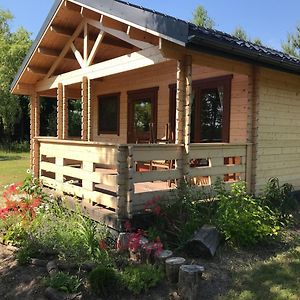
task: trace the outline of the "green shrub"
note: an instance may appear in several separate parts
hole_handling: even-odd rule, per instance
[[[77,276],[62,272],[59,272],[52,277],[48,277],[44,280],[44,284],[49,287],[51,287],[60,291],[68,293],[76,293],[81,285],[81,281]]]
[[[192,236],[195,231],[205,224],[212,224],[216,210],[216,202],[213,201],[212,192],[210,193],[204,192],[204,190],[198,187],[189,186],[185,183],[182,183],[173,193],[170,199],[165,199],[159,200],[153,206],[153,199],[151,202],[151,210],[155,213],[158,204],[160,208],[159,213],[155,215],[154,225],[150,227],[150,236],[159,236],[163,242],[164,245],[169,247],[178,249],[183,247],[188,239]]]
[[[144,291],[146,291],[150,288],[155,286],[164,278],[164,273],[162,269],[153,265],[148,264],[146,265],[140,265],[127,267],[122,274],[122,280],[123,284],[128,290],[137,295]]]
[[[109,267],[106,267],[100,266],[95,269],[89,274],[89,280],[92,290],[98,295],[102,297],[108,297],[112,292],[116,293],[121,284],[120,278],[118,274],[115,270]]]
[[[229,240],[235,244],[246,246],[255,244],[266,239],[277,235],[280,229],[277,215],[268,207],[261,203],[260,199],[256,199],[250,195],[247,194],[246,190],[246,186],[244,182],[240,182],[232,185],[231,191],[226,191],[222,184],[216,187],[217,197],[219,201],[218,206],[216,220],[218,226],[224,235],[226,240]]]
[[[287,183],[280,185],[279,178],[270,178],[263,192],[260,196],[264,204],[268,206],[272,209],[276,211],[279,215],[282,222],[286,222],[290,219],[290,215],[297,209],[297,202],[295,198],[292,193],[294,191],[293,186]]]

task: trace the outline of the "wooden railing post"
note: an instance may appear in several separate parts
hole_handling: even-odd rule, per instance
[[[87,171],[88,172],[91,174],[95,171],[95,167],[93,162],[88,162],[83,160],[82,165],[83,170]],[[82,187],[87,190],[92,191],[94,190],[94,184],[92,180],[83,179],[82,182]]]
[[[248,144],[247,143],[246,148],[245,171],[245,178],[247,186],[247,192],[250,193],[252,192],[252,159],[253,153],[252,144]]]
[[[128,164],[129,168],[128,175],[128,182],[127,201],[127,212],[128,218],[132,218],[133,214],[133,199],[135,191],[134,188],[134,183],[133,179],[135,171],[135,164],[133,156],[133,147],[135,146],[129,146],[128,149]]]
[[[117,148],[117,203],[117,207],[116,212],[118,216],[118,219],[123,219],[127,217],[127,198],[129,183],[129,178],[128,157],[128,147],[126,146],[120,146],[120,144]]]

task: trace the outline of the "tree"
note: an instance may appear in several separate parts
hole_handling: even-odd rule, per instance
[[[234,36],[239,39],[247,41],[248,39],[249,41],[249,39],[246,32],[245,31],[241,26],[240,26],[236,27],[236,28],[232,34]]]
[[[282,50],[284,52],[292,56],[300,58],[300,26],[299,24],[296,28],[296,32],[292,33],[288,33],[287,38],[287,40],[281,44]]]
[[[21,97],[15,96],[10,93],[10,86],[31,44],[30,34],[23,28],[18,29],[16,32],[11,32],[9,23],[13,18],[12,14],[8,11],[0,10],[0,124],[2,124],[2,129],[7,137],[11,136],[13,132],[14,126],[20,117],[21,107],[20,102]]]
[[[199,5],[194,11],[193,14],[193,18],[192,22],[198,26],[200,26],[211,29],[214,28],[215,24],[214,20],[208,16],[208,12],[207,11],[203,6]]]
[[[263,45],[261,39],[257,38],[251,39],[247,34],[245,30],[240,26],[237,26],[232,35],[239,39],[252,42],[253,43],[259,46],[261,46]]]

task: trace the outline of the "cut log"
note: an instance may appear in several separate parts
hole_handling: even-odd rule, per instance
[[[48,272],[50,276],[51,277],[52,277],[59,272],[58,266],[57,265],[55,261],[50,261],[48,262],[46,267]]]
[[[196,232],[194,236],[187,242],[186,247],[187,254],[194,257],[209,256],[214,256],[221,240],[220,235],[216,227],[209,225],[204,225],[200,230]]]
[[[128,250],[129,243],[130,237],[130,233],[121,232],[120,234],[119,232],[119,235],[117,239],[117,250],[121,252],[124,251]]]
[[[172,257],[167,259],[166,259],[165,263],[166,267],[166,275],[168,280],[172,283],[177,283],[178,281],[178,275],[180,266],[184,264],[186,260],[184,258],[180,257]]]
[[[182,300],[196,300],[200,299],[200,285],[202,274],[204,270],[204,267],[199,265],[182,265],[179,270],[178,292],[181,297]]]
[[[160,265],[164,265],[166,260],[171,257],[173,256],[173,252],[170,250],[164,250],[162,251],[156,255],[155,260],[156,260],[156,264]]]

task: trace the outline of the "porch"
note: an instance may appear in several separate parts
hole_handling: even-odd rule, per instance
[[[40,158],[39,167],[39,175],[45,186],[55,189],[63,194],[75,196],[99,210],[106,210],[116,214],[118,219],[130,218],[134,215],[144,211],[146,202],[158,195],[162,197],[169,195],[176,185],[176,180],[185,179],[196,185],[203,187],[209,187],[219,177],[229,184],[239,180],[246,180],[249,175],[248,168],[251,163],[251,144],[227,144],[223,143],[197,144],[191,144],[187,154],[183,144],[127,144],[121,145],[96,142],[74,141],[59,140],[54,138],[36,138],[34,143]]]

